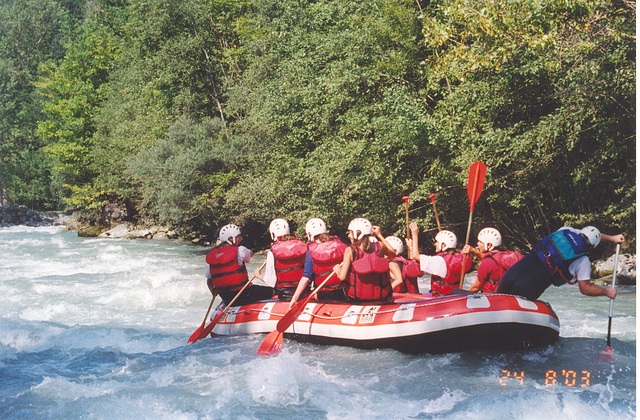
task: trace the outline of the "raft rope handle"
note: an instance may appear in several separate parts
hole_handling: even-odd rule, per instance
[[[323,319],[340,319],[353,316],[354,315],[361,315],[361,313],[354,314],[354,313],[347,314],[340,316],[331,317],[327,316],[319,315],[307,312],[302,312],[313,317]],[[277,316],[282,317],[286,314],[275,313],[271,311],[263,309],[251,309],[243,311],[243,313],[248,315],[251,312],[256,312],[268,314],[271,316]],[[409,308],[404,308],[401,306],[397,308],[381,311],[376,311],[375,314],[393,313],[394,312],[408,310]],[[440,304],[441,302],[426,302],[428,303],[416,304],[415,308],[426,307]],[[469,297],[465,295],[458,298],[453,299],[449,299],[448,302],[454,301],[465,300]],[[400,305],[404,305],[401,302]]]

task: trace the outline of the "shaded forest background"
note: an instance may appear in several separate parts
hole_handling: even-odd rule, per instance
[[[437,231],[430,194],[434,193],[442,225],[465,237],[469,212],[466,184],[469,165],[479,159],[488,169],[484,191],[474,210],[474,234],[485,225],[498,226],[510,246],[526,247],[562,225],[596,225],[607,233],[626,232],[635,247],[636,212],[635,61],[635,1],[547,0],[369,0],[153,0],[0,0],[0,198],[37,209],[74,209],[98,219],[106,203],[119,203],[132,219],[149,220],[213,237],[221,225],[232,221],[243,227],[248,245],[261,246],[268,242],[266,227],[275,216],[288,219],[301,238],[308,218],[321,216],[335,233],[343,233],[352,217],[367,217],[389,234],[405,235],[404,195],[411,195],[410,215],[431,238]]]

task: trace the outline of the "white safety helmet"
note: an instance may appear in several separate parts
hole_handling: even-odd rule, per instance
[[[484,243],[487,250],[488,251],[495,248],[499,247],[502,243],[502,238],[500,232],[494,228],[488,227],[481,230],[478,234],[478,241]]]
[[[222,242],[226,242],[234,246],[233,239],[242,234],[238,226],[234,224],[227,224],[220,229],[219,236],[219,240]]]
[[[585,235],[591,246],[596,247],[600,242],[601,238],[601,234],[599,230],[595,227],[593,226],[587,226],[581,230],[581,233]]]
[[[352,220],[348,226],[348,230],[353,232],[354,238],[357,240],[361,239],[364,235],[368,235],[372,234],[372,225],[367,219],[361,218],[357,218]]]
[[[392,247],[396,252],[396,255],[400,255],[404,251],[404,247],[403,242],[400,238],[394,236],[390,236],[385,238],[385,239]]]
[[[311,241],[318,235],[323,233],[327,233],[327,228],[326,224],[322,219],[318,218],[311,218],[307,223],[305,227],[306,234],[309,241]]]
[[[456,235],[452,232],[448,230],[442,230],[436,235],[435,240],[438,245],[443,244],[445,245],[438,250],[441,251],[445,251],[448,249],[455,249],[457,246],[457,239]]]
[[[269,230],[270,234],[273,241],[275,242],[279,237],[291,234],[290,233],[289,225],[287,221],[283,219],[275,219],[270,223]]]

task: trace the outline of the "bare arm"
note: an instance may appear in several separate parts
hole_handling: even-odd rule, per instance
[[[419,228],[415,222],[411,222],[409,226],[410,226],[411,235],[412,235],[411,245],[410,250],[411,248],[410,257],[416,262],[420,263],[420,257],[418,240]],[[410,241],[407,241],[408,246]]]
[[[389,268],[390,276],[392,280],[392,285],[391,283],[392,289],[393,289],[403,283],[404,279],[403,281],[402,273],[398,264],[394,263],[390,263]]]
[[[615,299],[617,292],[615,288],[611,287],[603,288],[595,285],[589,280],[578,281],[580,291],[583,295],[590,296],[606,296],[611,299]]]
[[[476,280],[468,290],[470,292],[477,292],[482,289],[483,285],[484,282],[483,282],[477,278],[476,279]]]
[[[601,240],[602,240],[615,243],[621,243],[625,242],[625,238],[622,234],[616,235],[610,235],[602,234],[601,232]]]
[[[290,310],[291,309],[298,299],[303,290],[305,289],[310,279],[307,277],[301,277],[295,292],[291,299],[289,306]]]
[[[480,260],[484,257],[484,253],[481,252],[477,249],[469,245],[465,245],[462,250],[461,252],[464,254],[473,254],[476,258]]]
[[[342,263],[334,266],[333,270],[338,278],[342,281],[346,279],[348,271],[351,265],[352,259],[352,253],[351,248],[347,248],[345,251]]]
[[[390,245],[386,240],[382,234],[379,226],[373,226],[372,232],[378,239],[382,246],[382,249],[383,253],[391,258],[396,257],[396,252],[394,248],[390,246]]]

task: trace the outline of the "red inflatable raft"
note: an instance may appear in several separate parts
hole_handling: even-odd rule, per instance
[[[299,317],[285,332],[285,338],[321,344],[343,345],[366,349],[379,348],[391,348],[407,353],[441,353],[471,350],[516,350],[552,344],[559,337],[559,321],[557,315],[547,303],[504,294],[475,294],[438,297],[416,294],[394,294],[394,302],[389,304],[355,304],[347,302],[310,302]],[[218,322],[212,331],[218,335],[230,335],[268,333],[276,329],[276,324],[289,309],[289,302],[263,301],[256,303],[232,308]]]

